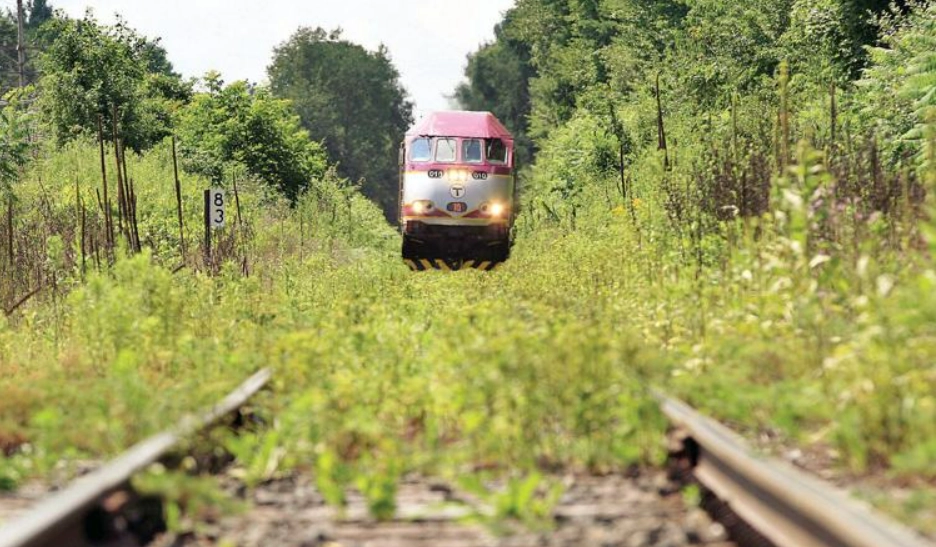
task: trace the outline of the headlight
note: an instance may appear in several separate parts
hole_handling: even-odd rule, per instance
[[[501,216],[504,212],[505,209],[503,204],[499,203],[493,203],[490,207],[490,212],[492,216],[497,217]]]
[[[470,173],[466,170],[462,169],[452,169],[448,171],[449,178],[449,182],[458,183],[466,183],[470,177]]]
[[[413,203],[412,208],[412,212],[417,215],[422,214],[427,211],[433,208],[433,203],[428,200],[418,200]]]

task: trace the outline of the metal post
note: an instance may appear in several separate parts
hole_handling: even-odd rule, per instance
[[[204,219],[206,262],[210,262],[211,256],[211,222],[210,218],[211,206],[211,191],[207,188],[204,192]]]
[[[179,228],[181,253],[183,262],[185,262],[186,251],[184,227],[181,190],[181,186],[178,171],[178,167],[176,143],[176,138],[174,134],[172,136],[172,154],[175,189],[177,204],[177,212]]]

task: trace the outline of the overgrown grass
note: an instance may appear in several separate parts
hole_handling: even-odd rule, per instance
[[[345,198],[335,210],[306,201],[294,209],[248,196],[250,276],[244,276],[236,255],[214,275],[188,269],[172,274],[152,252],[124,259],[60,295],[30,302],[0,328],[3,458],[0,473],[4,488],[49,471],[60,462],[111,455],[214,398],[262,365],[276,369],[275,395],[263,403],[269,426],[225,441],[251,484],[297,468],[312,472],[326,498],[339,505],[349,487],[364,491],[376,516],[392,515],[396,481],[410,471],[449,477],[505,478],[521,486],[542,470],[575,469],[603,472],[660,460],[664,423],[647,392],[648,385],[667,387],[723,419],[751,428],[774,427],[803,443],[822,442],[836,447],[852,470],[888,469],[905,477],[932,477],[933,402],[932,375],[933,276],[926,267],[907,269],[859,253],[857,264],[809,255],[784,220],[732,221],[722,227],[735,246],[720,238],[674,240],[662,232],[665,206],[651,197],[613,208],[599,186],[587,186],[574,228],[543,211],[522,217],[514,257],[495,272],[410,273],[397,258],[395,237],[374,209]],[[552,487],[540,484],[534,505],[545,503]],[[648,177],[662,171],[651,156],[643,166]],[[700,267],[695,258],[697,242],[705,255]]]
[[[241,459],[247,481],[256,482],[295,468],[313,471],[325,496],[339,504],[346,488],[357,487],[369,497],[375,515],[391,514],[396,481],[404,473],[415,471],[451,478],[509,476],[519,485],[539,470],[576,469],[604,472],[661,459],[663,421],[647,393],[648,386],[666,378],[667,366],[656,352],[647,351],[632,320],[640,284],[629,280],[629,255],[620,251],[618,238],[632,238],[622,222],[596,231],[545,230],[525,239],[510,262],[494,273],[475,272],[412,274],[399,260],[396,238],[373,207],[351,193],[330,202],[317,195],[291,209],[247,194],[250,276],[244,276],[237,253],[215,274],[187,269],[172,274],[174,262],[149,253],[118,259],[113,267],[90,272],[68,292],[28,303],[3,325],[0,391],[11,408],[0,424],[7,454],[0,468],[7,489],[29,476],[45,474],[61,461],[109,456],[221,394],[261,365],[276,369],[276,395],[266,403],[271,426],[226,442]]]

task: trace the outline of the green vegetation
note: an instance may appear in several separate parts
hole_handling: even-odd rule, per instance
[[[90,12],[81,20],[56,18],[46,23],[42,30],[55,37],[39,59],[43,74],[40,82],[42,107],[61,145],[80,134],[95,135],[101,123],[109,135],[111,127],[117,127],[122,141],[135,150],[146,149],[170,134],[172,112],[191,98],[191,85],[185,83],[174,73],[164,51],[159,45],[140,36],[122,21],[112,27],[100,26]]]
[[[4,327],[2,389],[17,412],[4,414],[3,433],[13,456],[4,460],[4,474],[10,484],[29,469],[43,473],[62,458],[113,453],[237,383],[252,369],[269,364],[277,370],[276,396],[263,403],[274,426],[228,441],[232,452],[242,457],[246,480],[258,481],[295,467],[315,470],[321,490],[338,502],[345,487],[358,486],[371,498],[375,514],[388,515],[397,477],[414,470],[455,478],[473,470],[483,475],[569,467],[602,471],[659,458],[663,423],[644,391],[649,378],[663,378],[656,356],[641,351],[638,334],[622,335],[630,308],[615,300],[596,306],[591,296],[596,289],[613,294],[619,271],[626,269],[625,258],[609,248],[587,246],[585,235],[552,233],[535,239],[499,274],[413,275],[398,261],[398,241],[373,205],[350,193],[336,203],[337,213],[309,193],[292,209],[270,203],[261,206],[260,186],[242,190],[249,242],[250,277],[242,276],[235,256],[213,276],[185,271],[172,274],[150,253],[118,260],[112,269],[93,274],[71,292],[25,308]],[[140,194],[142,233],[171,215],[166,150],[157,149],[131,166],[142,180],[164,181],[163,200],[152,193]],[[559,263],[542,262],[542,253],[556,246],[555,236],[565,239],[557,250],[569,258]],[[187,204],[197,199],[198,179],[187,178]],[[583,280],[581,274],[590,270],[605,273]],[[616,268],[603,268],[610,255]],[[62,200],[74,190],[64,185]],[[84,434],[90,426],[100,435]]]
[[[745,429],[779,431],[788,442],[815,446],[836,454],[841,466],[855,475],[884,475],[925,488],[936,470],[936,372],[933,368],[932,250],[936,249],[932,224],[934,86],[932,57],[936,11],[929,3],[787,2],[681,2],[520,0],[505,16],[494,43],[483,46],[468,64],[466,89],[487,90],[463,99],[466,106],[495,110],[530,100],[526,129],[539,153],[527,175],[521,246],[527,234],[599,232],[624,223],[626,236],[613,235],[617,252],[628,257],[629,268],[619,274],[640,297],[627,320],[649,347],[662,352],[674,367],[663,385],[717,416]],[[502,51],[529,51],[527,87],[478,68]],[[588,241],[594,246],[612,235],[607,232]],[[932,512],[934,507],[916,503],[917,510]]]
[[[316,140],[320,140],[340,175],[360,184],[364,194],[380,205],[388,219],[395,221],[398,205],[397,149],[405,131],[412,122],[412,107],[398,79],[399,75],[391,61],[389,52],[383,45],[374,53],[342,38],[340,29],[328,33],[320,28],[314,29],[302,27],[276,49],[268,73],[274,95],[291,100],[305,127]]]
[[[468,106],[496,111],[521,135],[533,163],[524,171],[524,205],[511,260],[495,272],[410,273],[399,260],[399,239],[380,214],[388,196],[365,174],[369,201],[342,173],[360,177],[313,125],[338,130],[308,114],[332,111],[334,91],[307,92],[313,68],[295,65],[293,55],[366,55],[374,64],[351,62],[342,89],[361,88],[357,68],[402,97],[386,52],[369,54],[335,36],[303,29],[279,49],[271,71],[272,91],[208,76],[200,92],[159,103],[170,116],[118,120],[117,142],[104,147],[111,195],[104,199],[96,127],[86,127],[65,143],[28,140],[24,126],[53,127],[59,110],[11,104],[0,120],[7,223],[0,223],[0,298],[8,314],[0,323],[0,487],[9,489],[66,461],[110,455],[216,396],[262,365],[275,367],[274,393],[259,402],[264,425],[225,441],[248,485],[294,470],[310,471],[326,500],[341,505],[349,488],[361,490],[377,518],[391,516],[398,479],[411,471],[448,478],[493,504],[495,516],[541,525],[559,491],[549,472],[561,470],[604,472],[660,461],[664,423],[647,390],[662,386],[744,430],[780,432],[786,441],[832,451],[846,471],[925,486],[936,479],[936,297],[934,291],[936,156],[933,60],[936,7],[915,1],[899,6],[844,0],[766,2],[602,0],[520,0],[468,65],[466,82],[456,94]],[[200,242],[200,191],[211,184],[236,189],[240,210],[209,253]],[[395,161],[395,137],[410,114],[401,98],[398,123],[368,144],[341,129],[347,146]],[[912,494],[894,510],[931,532],[932,495]],[[126,166],[134,206],[130,215],[113,203],[117,164]],[[183,227],[177,223],[171,133],[179,137]],[[44,106],[47,83],[70,72],[50,62],[38,88]],[[107,51],[123,51],[114,30],[96,29]],[[175,491],[182,488],[172,476],[150,481]],[[103,117],[117,99],[96,102]]]
[[[25,32],[24,42],[27,47],[24,71],[24,83],[28,85],[35,83],[38,73],[33,48],[41,48],[47,46],[51,35],[38,32],[42,25],[53,17],[52,9],[45,0],[32,0],[24,2],[25,12],[24,28]],[[19,74],[17,46],[18,42],[17,16],[15,11],[8,8],[0,12],[0,92],[5,93],[10,89],[19,85]]]
[[[491,111],[512,133],[516,142],[515,158],[519,165],[530,165],[533,155],[532,144],[526,134],[526,123],[530,108],[528,81],[534,74],[529,61],[529,46],[506,35],[504,29],[511,24],[510,19],[512,15],[508,12],[506,21],[495,28],[496,40],[483,46],[469,57],[465,71],[467,80],[457,87],[454,97],[465,110]]]
[[[310,180],[321,178],[326,169],[326,160],[324,152],[318,143],[311,141],[307,132],[300,127],[299,120],[288,101],[274,99],[266,88],[255,89],[243,81],[224,86],[217,74],[209,74],[205,79],[206,92],[198,95],[179,117],[178,132],[182,143],[183,165],[188,171],[203,174],[216,183],[223,183],[229,175],[225,168],[233,163],[243,165],[249,175],[268,182],[293,200],[308,186]]]

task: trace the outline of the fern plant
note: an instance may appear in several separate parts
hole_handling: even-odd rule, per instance
[[[927,147],[929,145],[927,137],[928,132],[927,128],[936,122],[936,5],[930,5],[919,8],[917,24],[910,28],[902,41],[914,54],[907,69],[907,78],[899,91],[902,96],[912,101],[916,125],[906,134],[904,138],[923,142],[918,156],[926,169]]]
[[[29,128],[32,118],[32,113],[22,107],[21,101],[29,91],[23,91],[13,90],[4,99],[9,103],[0,112],[0,180],[6,186],[18,178],[23,167],[28,162],[30,149]]]

